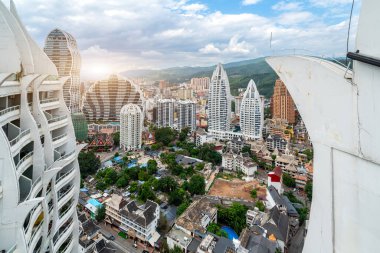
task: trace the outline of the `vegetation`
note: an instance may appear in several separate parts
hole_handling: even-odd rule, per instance
[[[220,165],[222,161],[222,157],[220,153],[214,150],[215,146],[212,144],[204,143],[199,149],[198,154],[198,158],[205,161],[210,162],[215,165]]]
[[[240,203],[234,202],[231,207],[227,208],[219,205],[218,208],[218,219],[220,223],[225,224],[233,228],[237,234],[240,234],[243,229],[245,228],[246,224],[246,216],[245,216],[248,209],[246,206],[240,204]]]
[[[153,191],[150,183],[147,182],[143,184],[138,188],[138,192],[137,196],[138,200],[145,202],[146,201],[149,199],[150,200],[155,201],[156,199],[155,193]]]
[[[258,211],[264,212],[265,210],[265,206],[263,202],[261,201],[257,201],[255,207],[256,207],[260,210]]]
[[[189,191],[191,195],[201,195],[205,194],[205,187],[206,185],[204,177],[200,175],[195,175],[191,177],[188,187],[188,191]]]
[[[162,145],[167,146],[172,142],[174,141],[177,136],[177,131],[176,131],[169,127],[166,127],[162,128],[158,128],[154,129],[155,139],[157,143],[161,143]],[[153,147],[152,148],[153,150]]]
[[[250,193],[251,197],[255,199],[256,197],[257,199],[257,189],[253,189]]]
[[[228,235],[226,231],[222,230],[220,226],[216,223],[210,223],[207,228],[207,231],[222,237],[228,238]]]
[[[184,202],[178,206],[176,213],[177,216],[179,216],[189,207],[190,203],[191,202]]]
[[[299,214],[299,220],[301,226],[307,218],[308,213],[309,211],[307,207],[303,207],[305,208],[300,208],[296,209]]]
[[[312,196],[313,186],[313,182],[310,180],[308,180],[305,186],[305,191],[309,200],[312,201]]]
[[[306,155],[307,156],[307,160],[308,162],[312,160],[313,158],[313,150],[309,149],[307,149],[302,152],[302,153]]]
[[[89,175],[96,173],[96,172],[100,167],[101,163],[99,158],[97,157],[96,156],[94,152],[90,151],[88,152],[80,152],[78,156],[78,159],[80,168],[81,176],[84,178],[88,176]]]
[[[113,142],[114,142],[114,146],[118,147],[120,144],[120,132],[116,132],[112,134]]]
[[[289,191],[290,192],[286,192],[282,195],[286,195],[284,196],[288,197],[288,198],[291,203],[298,203],[303,205],[302,201],[301,201],[297,198],[294,196],[293,192]]]
[[[179,134],[179,141],[183,142],[187,140],[186,139],[189,133],[190,133],[190,128],[188,127],[186,127],[182,129],[181,130]]]
[[[285,186],[293,188],[296,187],[296,183],[294,178],[292,177],[287,173],[283,173],[283,178],[282,176],[283,183]]]
[[[95,219],[99,222],[104,220],[106,213],[105,205],[101,205],[98,209],[97,207],[97,210],[95,214]]]
[[[125,239],[127,239],[128,238],[126,233],[125,233],[121,231],[118,233],[119,236]]]

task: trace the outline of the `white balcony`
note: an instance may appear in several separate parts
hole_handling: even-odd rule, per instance
[[[40,104],[42,109],[45,110],[49,110],[57,108],[60,106],[59,99],[60,98],[52,98],[48,99],[40,100]]]
[[[74,185],[71,185],[68,189],[63,192],[59,192],[58,199],[58,208],[60,208],[66,203],[73,197],[75,192],[75,188]]]
[[[69,225],[67,225],[65,229],[61,230],[61,229],[57,232],[53,239],[54,248],[53,252],[58,252],[58,250],[60,247],[64,242],[72,233],[74,226],[74,224],[72,220]]]
[[[53,138],[52,139],[54,148],[58,147],[66,143],[68,139],[67,134],[67,133],[60,135]]]
[[[37,226],[32,228],[32,230],[31,235],[29,239],[26,238],[26,240],[28,247],[35,245],[40,237],[42,233],[43,221],[41,221]]]
[[[69,241],[69,242],[63,249],[59,249],[59,253],[67,253],[72,251],[74,245],[74,241],[72,237]]]
[[[11,151],[13,155],[19,152],[21,148],[28,144],[31,140],[31,138],[30,129],[25,129],[27,130],[22,131],[19,135],[9,142],[11,147]]]
[[[33,164],[33,151],[31,151],[27,154],[20,160],[19,161],[16,166],[16,169],[19,174],[22,174],[27,168]]]
[[[63,115],[61,116],[53,116],[50,118],[48,118],[49,129],[52,130],[53,130],[66,126],[68,123],[68,117],[67,115]],[[45,115],[47,114],[46,112]]]
[[[73,179],[75,176],[75,172],[76,172],[74,167],[68,171],[64,173],[58,173],[58,178],[56,180],[56,190],[58,190],[63,186]]]
[[[20,116],[20,106],[19,105],[15,106],[9,107],[0,111],[0,121],[1,125],[7,124],[6,123],[14,120],[19,118]]]
[[[66,222],[72,215],[75,211],[76,210],[76,206],[74,201],[73,200],[71,204],[70,202],[70,206],[63,212],[59,214],[58,225],[59,226],[60,226]]]

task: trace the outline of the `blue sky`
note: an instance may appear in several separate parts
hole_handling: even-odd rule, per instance
[[[109,0],[105,1],[93,0],[14,0],[21,18],[33,37],[42,47],[46,36],[52,29],[58,27],[72,34],[77,40],[82,55],[82,76],[86,79],[99,79],[110,73],[117,73],[125,70],[150,68],[157,69],[178,66],[205,66],[220,62],[224,63],[282,53],[284,49],[306,49],[318,55],[341,56],[345,54],[345,48],[349,14],[352,0],[204,0]],[[352,24],[351,48],[354,43],[360,5],[360,1],[356,0]],[[269,48],[270,33],[273,33],[272,48]]]

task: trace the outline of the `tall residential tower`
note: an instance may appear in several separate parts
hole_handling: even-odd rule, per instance
[[[78,246],[79,229],[76,208],[78,201],[80,182],[79,165],[77,159],[78,151],[69,111],[65,104],[62,88],[67,78],[59,78],[56,67],[30,36],[21,22],[11,0],[10,10],[0,1],[0,113],[0,249],[5,252],[77,252]]]
[[[286,120],[291,124],[295,124],[296,122],[295,111],[295,105],[291,96],[284,83],[281,79],[277,79],[275,83],[274,90],[271,103],[272,103],[272,114],[273,118],[287,119]]]
[[[144,116],[139,106],[135,104],[128,104],[123,106],[120,113],[120,147],[125,150],[133,150],[141,148],[142,140],[143,116]]]
[[[196,106],[195,102],[188,100],[178,100],[176,104],[178,122],[177,123],[178,130],[188,127],[192,133],[196,130]]]
[[[222,64],[219,63],[213,73],[210,84],[209,88],[208,103],[208,129],[211,131],[230,131],[231,106],[231,99],[229,82],[227,74],[223,68]]]
[[[173,127],[174,125],[174,100],[172,99],[159,99],[157,102],[157,126],[160,127]]]
[[[242,133],[246,138],[251,139],[258,139],[262,137],[262,131],[264,120],[264,111],[263,101],[260,96],[255,83],[252,79],[250,81],[244,94],[242,99],[240,111],[240,124]]]
[[[75,38],[70,34],[62,30],[58,29],[53,29],[48,35],[45,41],[44,51],[51,60],[55,65],[57,69],[59,77],[69,77],[65,83],[63,87],[63,94],[65,102],[67,106],[71,112],[78,112],[81,108],[80,83],[80,77],[81,59]]]

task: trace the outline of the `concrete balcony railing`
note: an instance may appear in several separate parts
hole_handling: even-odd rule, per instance
[[[54,247],[58,244],[60,240],[64,240],[64,238],[67,238],[70,230],[72,230],[73,226],[73,222],[72,220],[67,224],[64,229],[60,228],[58,232],[57,232],[53,238],[53,241]]]
[[[19,169],[25,161],[26,161],[33,156],[33,151],[31,151],[20,160],[19,161],[17,165],[16,166],[16,170],[19,171]]]
[[[0,117],[10,112],[15,111],[20,109],[20,106],[19,105],[15,106],[9,107],[0,111]]]
[[[62,121],[66,119],[67,119],[68,116],[67,115],[64,115],[60,116],[53,117],[47,121],[49,122],[47,123],[51,124],[57,122]]]
[[[63,138],[67,136],[67,133],[64,133],[64,134],[57,136],[53,138],[52,139],[53,143],[54,142]]]
[[[61,253],[66,253],[64,252],[68,251],[68,249],[72,246],[73,242],[73,239],[72,236],[64,248],[63,246],[63,249],[59,249],[58,252]]]
[[[17,137],[10,141],[10,145],[13,146],[17,143],[25,136],[29,135],[30,133],[30,129],[26,129],[28,130],[25,130],[18,135]]]
[[[28,246],[29,246],[31,242],[32,242],[35,237],[38,231],[39,233],[41,229],[43,224],[43,221],[41,221],[38,226],[32,229],[32,233],[29,241],[28,242]]]
[[[68,189],[61,193],[62,192],[59,192],[58,201],[58,202],[68,194],[74,187],[74,185],[71,185]]]
[[[60,172],[58,175],[58,179],[56,180],[56,184],[58,184],[61,180],[65,178],[73,172],[74,172],[75,167],[74,169],[74,167],[72,168],[68,171],[62,174]]]
[[[40,104],[44,104],[48,103],[57,102],[59,101],[59,98],[52,98],[48,99],[40,100]]]

